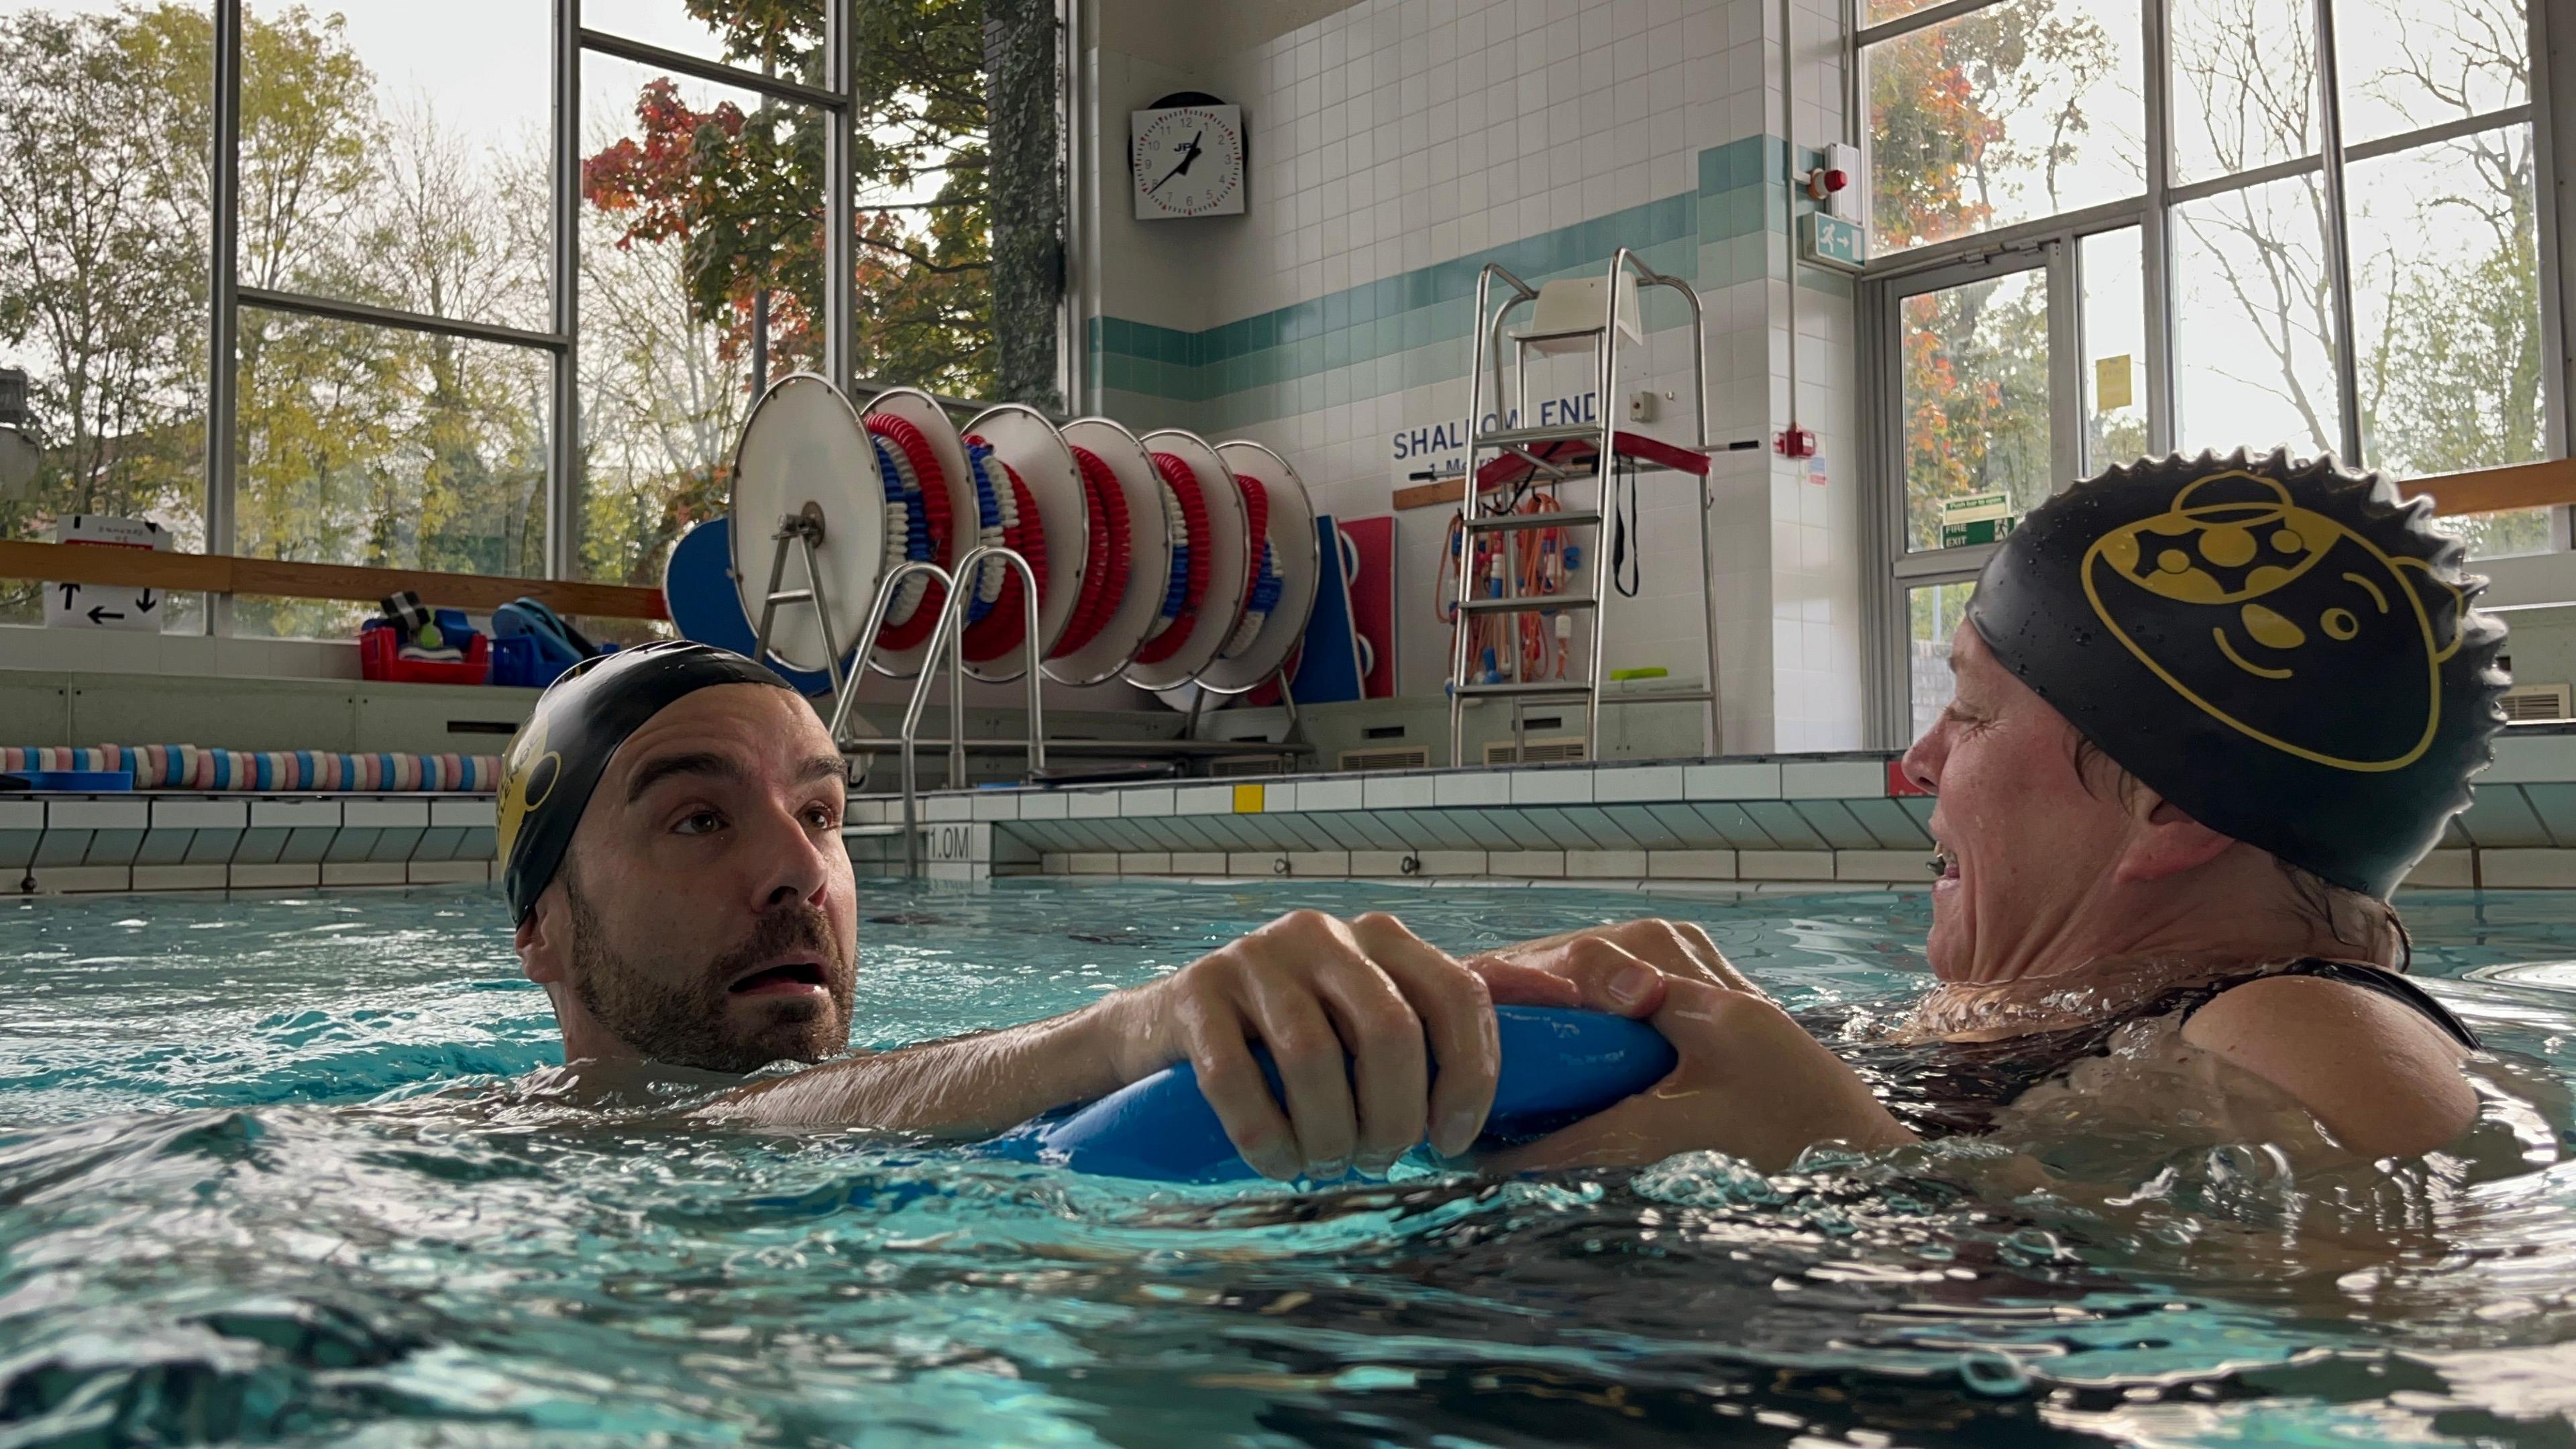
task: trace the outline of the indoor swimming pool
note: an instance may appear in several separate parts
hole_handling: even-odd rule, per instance
[[[2576,1408],[2576,1185],[2564,1099],[2489,1108],[2529,1165],[2504,1173],[2450,1162],[2302,1181],[2259,1148],[2160,1148],[2152,1123],[2105,1134],[2085,1172],[2117,1191],[1979,1199],[1966,1190],[1975,1143],[1869,1159],[1820,1156],[1772,1179],[1703,1155],[1628,1172],[1495,1182],[1408,1168],[1390,1185],[1317,1190],[1155,1187],[850,1133],[695,1131],[560,1107],[511,1086],[560,1054],[545,996],[520,978],[497,895],[462,888],[287,898],[50,898],[0,909],[0,1445],[215,1442],[1124,1445],[1678,1443],[2565,1443]],[[856,1041],[888,1045],[1031,1019],[1172,969],[1293,906],[1396,910],[1430,940],[1460,952],[1653,911],[1694,919],[1786,1006],[1861,1022],[1919,990],[1926,897],[1892,894],[1730,899],[1553,889],[1102,883],[1021,878],[966,892],[865,884]],[[2552,1095],[2576,1064],[2575,892],[2407,895],[2419,977]]]

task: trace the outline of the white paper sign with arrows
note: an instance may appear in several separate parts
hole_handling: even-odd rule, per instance
[[[167,591],[125,586],[58,582],[45,584],[45,621],[48,627],[126,630],[152,632],[162,628]],[[74,515],[59,520],[56,541],[67,545],[168,551],[172,545],[172,534],[153,521],[94,515]]]

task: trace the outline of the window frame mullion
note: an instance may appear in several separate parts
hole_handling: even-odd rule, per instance
[[[2342,464],[2355,469],[2369,466],[2364,443],[2358,375],[2358,351],[2348,233],[2348,197],[2341,127],[2339,66],[2335,48],[2333,0],[2309,0],[2314,7],[2319,136],[2326,235],[2324,239],[2333,318],[2336,331],[2335,376],[2341,405],[2339,439]]]

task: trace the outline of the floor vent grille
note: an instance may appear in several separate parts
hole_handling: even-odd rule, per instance
[[[1241,777],[1274,775],[1281,772],[1281,762],[1274,754],[1216,759],[1207,766],[1210,777]]]
[[[1516,746],[1510,741],[1489,742],[1484,748],[1484,763],[1489,766],[1511,765],[1518,763],[1554,763],[1580,761],[1586,758],[1583,738],[1575,736],[1551,738],[1533,738],[1526,741],[1526,758],[1516,757]]]
[[[2571,717],[2571,686],[2567,684],[2532,684],[2513,686],[2501,697],[2501,706],[2508,722],[2532,722],[2565,720]]]
[[[1429,754],[1427,746],[1411,746],[1366,748],[1341,751],[1336,766],[1340,772],[1358,772],[1429,768]]]

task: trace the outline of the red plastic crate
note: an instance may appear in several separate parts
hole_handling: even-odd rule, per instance
[[[488,637],[478,631],[470,636],[463,660],[454,662],[410,660],[399,658],[395,630],[389,627],[363,628],[359,638],[362,678],[372,681],[409,682],[479,685],[489,682],[490,650]]]

